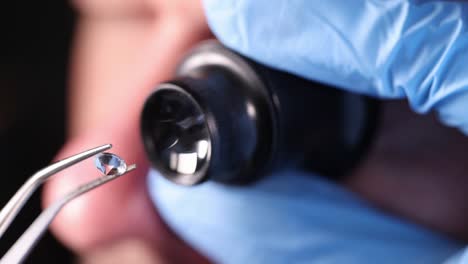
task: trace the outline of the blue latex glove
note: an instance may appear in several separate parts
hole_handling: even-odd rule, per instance
[[[385,98],[407,98],[415,111],[423,113],[433,110],[438,112],[443,122],[468,133],[468,63],[467,2],[380,0],[204,0],[208,23],[216,35],[226,45],[258,61],[311,79],[333,84],[341,88]],[[240,188],[209,183],[191,189],[173,185],[154,173],[149,176],[149,189],[153,199],[165,220],[179,235],[203,253],[221,263],[442,263],[464,247],[421,228],[393,218],[375,210],[345,190],[320,178],[293,171],[276,172],[257,185]],[[462,252],[446,263],[468,263],[468,257]]]
[[[384,214],[376,210],[342,187],[328,182],[322,179],[296,171],[279,171],[252,186],[241,187],[227,186],[209,182],[193,187],[176,186],[153,171],[149,176],[149,191],[161,215],[172,229],[192,246],[218,263],[229,264],[257,263],[274,264],[296,263],[349,264],[377,263],[382,264],[440,264],[461,250],[462,246],[422,228]]]
[[[335,85],[349,90],[387,98],[407,98],[415,111],[422,113],[435,110],[445,124],[457,127],[468,135],[468,1],[351,0],[204,0],[208,21],[215,35],[226,45],[252,58],[269,65],[312,79]]]

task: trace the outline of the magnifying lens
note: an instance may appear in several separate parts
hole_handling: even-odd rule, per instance
[[[272,171],[289,167],[299,167],[336,180],[348,175],[364,156],[372,140],[378,121],[378,101],[369,97],[348,92],[268,67],[253,61],[225,47],[217,41],[209,41],[201,44],[190,52],[181,62],[173,80],[159,84],[146,100],[141,117],[141,132],[146,153],[153,167],[169,180],[181,185],[195,185],[207,180],[211,180],[228,184],[245,184],[254,182]]]

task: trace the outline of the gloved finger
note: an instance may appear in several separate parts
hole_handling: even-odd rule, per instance
[[[464,66],[468,58],[468,33],[466,28],[468,21],[468,3],[463,1],[432,1],[410,0],[382,1],[378,0],[322,1],[296,0],[260,1],[234,0],[219,1],[213,0],[205,0],[204,3],[208,21],[214,33],[226,45],[262,63],[315,80],[334,85],[348,90],[385,98],[401,98],[406,97],[414,110],[420,113],[436,110],[445,124],[457,127],[468,135],[468,116],[465,109],[468,102],[468,67]]]
[[[164,219],[181,237],[217,263],[440,263],[458,251],[460,246],[423,229],[374,210],[352,193],[340,186],[303,172],[290,170],[276,172],[254,185],[240,187],[224,185],[210,182],[191,188],[175,185],[153,171],[149,178],[150,192]]]

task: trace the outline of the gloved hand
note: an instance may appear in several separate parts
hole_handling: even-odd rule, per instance
[[[338,263],[427,264],[440,264],[461,250],[461,245],[413,224],[378,212],[357,196],[344,188],[307,173],[291,170],[276,172],[254,185],[238,187],[209,182],[190,188],[173,184],[154,171],[149,176],[149,191],[161,216],[174,231],[193,247],[216,263],[230,264],[247,263],[261,264],[308,263],[334,264]]]
[[[245,55],[265,64],[315,80],[335,85],[348,90],[385,98],[407,98],[412,108],[419,113],[425,113],[432,110],[436,110],[444,124],[457,127],[468,135],[468,30],[468,2],[460,1],[387,0],[333,0],[321,1],[299,0],[258,0],[254,1],[244,0],[204,0],[208,23],[215,34],[224,44]]]
[[[341,88],[382,98],[407,98],[412,108],[421,114],[435,109],[445,124],[456,127],[468,134],[468,95],[468,35],[466,27],[468,20],[468,3],[463,2],[383,0],[327,0],[323,1],[301,0],[204,0],[205,10],[209,24],[214,33],[225,45],[257,61],[310,79],[332,84]],[[294,171],[282,171],[269,176],[256,185],[240,188],[210,183],[191,188],[175,186],[153,172],[149,178],[149,190],[162,216],[179,235],[204,254],[221,263],[397,263],[441,263],[463,246],[418,227],[377,212],[362,201],[339,186],[325,182],[320,178]],[[460,261],[460,255],[452,261]]]

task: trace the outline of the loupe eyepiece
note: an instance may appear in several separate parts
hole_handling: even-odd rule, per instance
[[[175,79],[159,85],[146,100],[141,118],[141,131],[146,153],[153,167],[169,180],[182,185],[193,185],[209,180],[233,184],[242,184],[252,182],[274,169],[292,166],[306,168],[332,178],[341,178],[361,159],[372,137],[377,117],[377,102],[367,97],[338,90],[260,65],[226,48],[214,40],[202,44],[185,57],[179,66]]]
[[[151,161],[164,175],[173,181],[185,185],[193,185],[203,180],[209,165],[211,156],[211,139],[206,117],[199,103],[188,93],[176,84],[166,83],[160,85],[158,89],[150,96],[146,102],[142,117],[142,123],[143,139]]]

